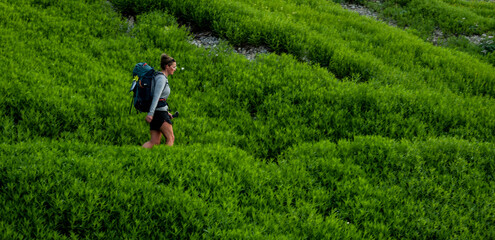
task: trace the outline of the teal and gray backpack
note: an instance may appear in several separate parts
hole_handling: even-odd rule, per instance
[[[141,62],[136,64],[133,70],[133,77],[134,79],[130,91],[134,92],[133,93],[133,99],[130,111],[132,110],[132,106],[140,112],[149,112],[150,107],[153,99],[152,85],[154,84],[154,79],[157,74],[163,74],[158,71],[155,71],[155,69],[144,62]],[[160,101],[157,107],[161,107],[160,104],[165,104]]]

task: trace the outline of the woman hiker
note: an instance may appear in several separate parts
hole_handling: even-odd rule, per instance
[[[150,124],[150,133],[151,139],[142,145],[145,148],[151,148],[155,145],[160,144],[162,134],[166,137],[166,145],[173,146],[175,139],[172,126],[172,121],[173,115],[168,112],[168,104],[164,104],[164,106],[159,106],[159,102],[166,101],[170,94],[170,88],[168,82],[168,77],[176,72],[176,63],[174,59],[165,54],[161,54],[160,64],[161,70],[155,77],[153,87],[152,85],[153,98],[149,112],[146,117],[146,121]]]

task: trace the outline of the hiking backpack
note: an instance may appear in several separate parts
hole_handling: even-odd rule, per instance
[[[154,79],[157,74],[161,74],[160,72],[153,70],[155,69],[144,62],[141,62],[136,64],[133,70],[133,76],[134,80],[131,87],[130,91],[134,92],[133,95],[133,99],[130,111],[132,110],[132,106],[140,112],[149,112],[150,107],[153,99],[152,85],[154,84]],[[160,102],[157,107],[160,107]]]

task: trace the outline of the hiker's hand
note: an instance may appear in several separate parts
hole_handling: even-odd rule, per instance
[[[149,123],[151,123],[152,119],[153,121],[153,116],[149,115],[146,116],[146,121]]]
[[[174,118],[172,114],[169,112],[167,112],[171,119],[173,119]]]

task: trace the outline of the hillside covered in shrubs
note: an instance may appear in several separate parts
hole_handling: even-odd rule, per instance
[[[486,58],[429,43],[418,30],[402,30],[343,9],[340,4],[324,0],[182,0],[111,0],[7,0],[0,3],[1,72],[0,127],[0,238],[5,239],[488,239],[495,238],[495,143],[495,67]],[[161,53],[167,53],[177,60],[177,72],[169,78],[171,111],[180,111],[180,117],[174,120],[175,144],[172,148],[162,144],[149,150],[140,147],[150,136],[144,113],[130,112],[132,69],[137,62],[146,62],[158,69]],[[458,10],[478,13],[478,27],[493,32],[493,22],[486,17],[494,3],[489,2],[479,7],[458,0]],[[200,48],[190,43],[194,29],[208,30],[225,41],[213,48]],[[265,46],[273,51],[250,60],[233,51],[234,46]],[[444,31],[465,31],[466,26],[447,24]],[[455,10],[440,9],[451,1],[439,1],[436,13]],[[413,5],[404,1],[396,4],[397,9],[410,9]],[[447,23],[443,18],[424,21]]]

